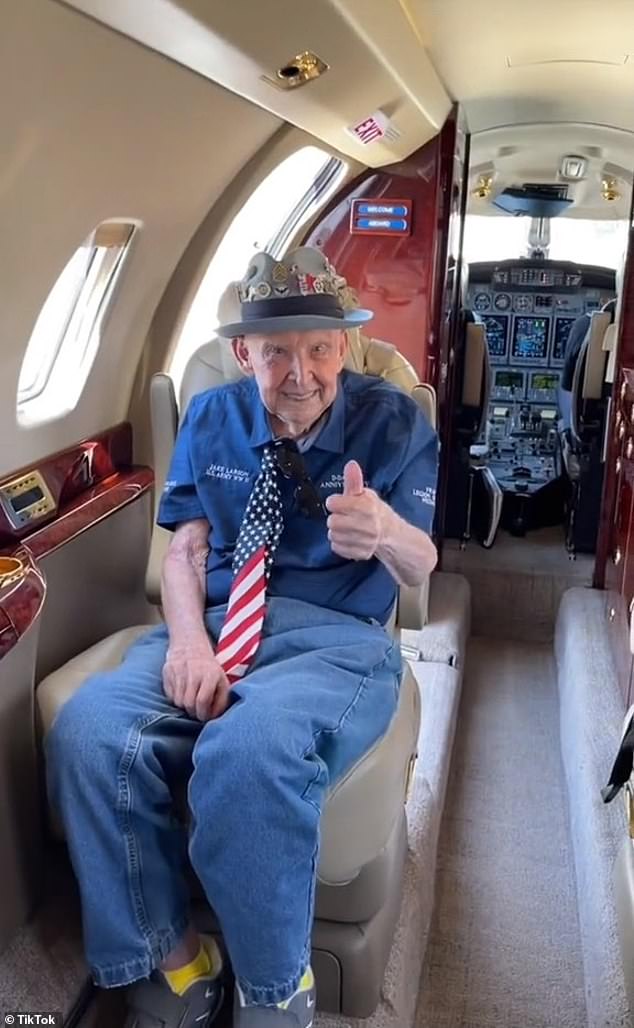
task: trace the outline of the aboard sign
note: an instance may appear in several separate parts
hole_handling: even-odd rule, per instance
[[[361,234],[401,236],[409,235],[411,231],[412,213],[412,199],[368,198],[353,200],[351,205],[350,234]]]

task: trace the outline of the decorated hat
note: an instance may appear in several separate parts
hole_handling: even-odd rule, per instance
[[[219,326],[216,330],[219,335],[230,338],[249,334],[322,329],[343,329],[356,326],[371,320],[374,312],[360,308],[344,309],[342,297],[346,282],[334,269],[320,251],[312,247],[304,246],[292,251],[279,260],[264,252],[255,254],[251,260],[245,276],[238,286],[241,320]]]

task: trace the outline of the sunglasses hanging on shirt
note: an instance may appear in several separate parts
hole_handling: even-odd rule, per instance
[[[273,452],[275,462],[282,475],[286,478],[298,482],[294,492],[300,512],[305,516],[315,519],[327,516],[327,512],[316,487],[309,476],[303,459],[293,440],[283,438],[275,441]]]

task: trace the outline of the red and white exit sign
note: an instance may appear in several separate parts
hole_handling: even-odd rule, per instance
[[[348,127],[348,132],[357,138],[362,144],[367,145],[375,141],[384,137],[387,133],[390,126],[389,118],[381,111],[376,111],[370,116],[354,125]]]

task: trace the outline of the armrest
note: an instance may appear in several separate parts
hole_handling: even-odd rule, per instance
[[[397,629],[420,630],[428,623],[429,578],[420,586],[400,586],[398,592],[396,622]]]

